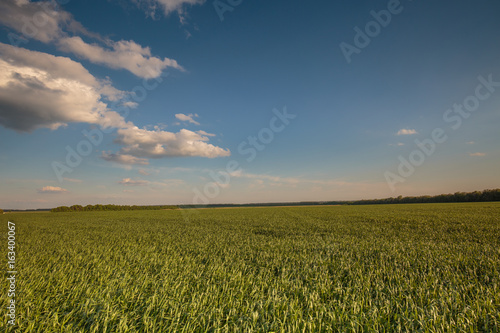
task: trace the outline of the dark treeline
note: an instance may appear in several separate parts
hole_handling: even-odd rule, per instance
[[[112,204],[104,205],[98,204],[96,205],[86,205],[88,206],[74,205],[69,207],[67,206],[62,206],[52,209],[51,212],[65,212],[96,211],[119,211],[142,210],[157,210],[174,209],[178,209],[178,206],[168,205],[155,206],[119,205],[110,205]]]
[[[463,202],[485,202],[500,201],[500,189],[490,189],[490,190],[467,192],[457,192],[453,194],[444,194],[432,196],[403,197],[380,199],[366,200],[362,200],[350,202],[353,205],[376,204],[388,204],[411,203],[440,203]]]
[[[219,204],[197,205],[180,205],[179,208],[213,208],[236,207],[287,206],[303,206],[326,205],[361,205],[384,204],[426,203],[441,203],[464,202],[485,202],[500,201],[500,189],[492,189],[490,190],[467,192],[457,192],[453,194],[444,194],[433,196],[425,195],[427,196],[407,197],[400,196],[393,198],[375,199],[351,201],[332,201],[310,202],[276,203],[263,203],[241,204]]]
[[[427,195],[425,196],[405,197],[401,196],[381,199],[377,199],[350,201],[332,201],[310,202],[262,203],[238,204],[219,204],[197,205],[162,205],[158,206],[100,205],[101,204],[84,206],[78,205],[68,206],[62,206],[52,209],[51,212],[97,211],[117,211],[140,210],[153,210],[202,208],[248,207],[299,206],[334,205],[361,205],[384,204],[432,203],[472,202],[487,202],[500,201],[500,189],[489,189],[489,190],[469,192],[457,192],[453,194],[444,194],[432,196]]]
[[[47,212],[51,210],[50,208],[43,208],[41,209],[8,209],[0,210],[0,214],[2,214],[1,210],[2,211],[5,213],[18,212]]]

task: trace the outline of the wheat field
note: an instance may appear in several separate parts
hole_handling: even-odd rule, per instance
[[[55,213],[11,213],[0,216],[4,249],[7,254],[7,220],[16,224],[17,283],[16,288],[16,327],[6,325],[7,317],[1,322],[1,331],[16,332],[500,332],[500,203],[464,203],[459,204],[429,204],[315,207],[285,207],[148,211]],[[0,287],[2,295],[6,295],[8,285],[5,278]],[[2,309],[6,309],[6,298],[2,296]],[[1,256],[5,268],[6,254]]]

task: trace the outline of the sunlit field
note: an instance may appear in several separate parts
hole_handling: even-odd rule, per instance
[[[16,327],[6,326],[6,316],[0,325],[9,332],[385,332],[500,332],[500,203],[449,204],[211,209],[192,210],[56,213],[13,213],[1,215],[2,249],[7,247],[7,220],[16,223],[17,261]],[[1,293],[6,296],[8,285],[3,278]],[[6,308],[6,298],[2,296],[2,308]],[[2,264],[6,266],[6,255],[2,255]]]

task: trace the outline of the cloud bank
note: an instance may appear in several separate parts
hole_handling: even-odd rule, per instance
[[[104,65],[114,69],[125,69],[137,76],[146,79],[159,77],[165,69],[172,68],[184,71],[183,67],[178,64],[176,60],[153,56],[149,47],[143,47],[133,41],[113,41],[90,32],[74,19],[71,14],[59,8],[54,7],[55,2],[42,1],[36,2],[25,1],[3,0],[0,4],[0,23],[14,30],[22,36],[15,37],[21,45],[23,38],[31,38],[46,43],[54,44],[61,51],[71,53],[82,59],[98,64]],[[96,43],[86,43],[81,36],[93,39]],[[175,4],[171,3],[169,9]]]
[[[148,165],[148,158],[194,156],[213,158],[230,155],[229,151],[208,143],[210,134],[202,131],[194,132],[184,129],[176,133],[164,131],[158,125],[152,130],[141,129],[110,107],[110,101],[117,107],[136,107],[137,103],[128,100],[129,93],[114,88],[109,80],[101,80],[95,77],[78,62],[69,58],[30,50],[17,46],[0,43],[0,125],[19,132],[30,132],[39,128],[57,129],[71,123],[84,123],[117,130],[116,143],[122,146],[119,152],[103,152],[101,157],[107,161],[128,165]],[[82,59],[116,69],[124,69],[141,78],[147,79],[159,77],[166,68],[184,69],[175,60],[153,56],[150,49],[131,41],[113,41],[88,31],[67,12],[59,8],[56,1],[5,0],[0,2],[0,23],[22,35],[17,35],[16,44],[26,43],[25,37],[56,46],[61,51],[70,53]],[[161,1],[159,3],[168,12],[181,10],[184,5],[201,3],[202,1]],[[193,118],[198,115],[176,114],[177,119],[199,125]],[[95,43],[87,43],[82,37],[93,39]]]
[[[164,131],[158,126],[153,130],[141,129],[131,122],[126,120],[117,112],[109,108],[108,101],[120,101],[129,94],[113,87],[108,80],[100,80],[91,75],[81,64],[65,57],[58,57],[45,53],[33,51],[0,43],[0,125],[21,132],[29,132],[39,128],[56,129],[69,123],[84,123],[98,125],[104,128],[117,128],[117,137],[115,142],[122,146],[119,153],[103,153],[102,158],[108,161],[124,164],[148,164],[147,158],[154,158],[188,156],[195,156],[213,158],[231,155],[229,151],[208,143],[210,134],[202,131],[194,132],[184,129],[176,133]]]
[[[81,122],[106,126],[123,126],[126,122],[115,112],[107,109],[106,103],[102,100],[113,101],[123,97],[126,93],[116,89],[104,81],[100,81],[94,77],[80,64],[64,57],[58,57],[48,54],[15,47],[0,43],[0,124],[13,130],[28,132],[41,127],[56,129],[70,122]]]

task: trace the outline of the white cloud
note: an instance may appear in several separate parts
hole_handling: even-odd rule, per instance
[[[108,110],[102,99],[115,100],[126,94],[109,85],[108,82],[98,80],[94,77],[80,64],[65,57],[58,57],[44,53],[27,50],[0,43],[0,125],[19,131],[30,131],[39,127],[55,129],[70,122],[82,122],[116,127],[125,124],[124,120],[116,112]]]
[[[146,157],[188,156],[214,157],[229,156],[230,151],[208,144],[210,134],[202,131],[197,133],[182,129],[177,133],[162,131],[163,126],[156,126],[154,131],[141,130],[107,106],[110,101],[117,102],[117,106],[137,107],[137,103],[125,100],[127,93],[114,88],[108,80],[99,80],[89,73],[81,64],[66,57],[58,57],[48,54],[0,43],[0,125],[14,130],[27,132],[40,128],[56,129],[73,122],[91,124],[119,129],[116,142],[124,146],[118,154],[105,153],[102,158],[122,164],[148,164]],[[22,34],[45,43],[51,43],[62,49],[75,54],[92,62],[103,64],[115,68],[125,68],[139,77],[150,78],[159,76],[165,68],[170,67],[182,70],[175,60],[158,58],[151,55],[151,50],[132,41],[110,41],[89,32],[68,13],[58,7],[55,11],[56,2],[36,1],[5,0],[0,2],[0,23]],[[166,1],[161,3],[167,10],[181,10],[183,5],[199,3],[199,1]],[[98,41],[103,45],[86,43],[80,36],[86,36]],[[198,115],[185,115],[185,121],[198,124],[193,118]],[[46,22],[40,26],[32,24],[41,21]],[[33,27],[32,32],[27,31],[27,26]]]
[[[181,186],[185,184],[184,180],[178,179],[166,179],[159,181],[150,181],[139,179],[124,178],[117,183],[127,186],[146,186],[150,189],[154,190],[155,189],[169,188]],[[126,191],[131,193],[134,190],[125,190],[122,192]]]
[[[122,116],[108,107],[106,100],[116,100],[127,94],[112,87],[109,82],[96,79],[79,63],[65,57],[57,57],[49,54],[27,50],[0,43],[0,125],[19,131],[30,131],[42,127],[54,129],[72,122],[94,124],[104,127],[118,128],[118,136],[116,142],[123,146],[119,154],[103,153],[103,159],[122,164],[149,164],[145,158],[151,157],[158,158],[172,156],[198,156],[211,158],[230,155],[229,151],[208,143],[210,134],[205,132],[196,133],[182,128],[178,133],[164,132],[161,126],[155,127],[154,131],[140,129],[131,122],[126,122]]]
[[[182,129],[176,133],[156,130],[152,131],[133,126],[124,128],[118,130],[118,136],[115,142],[124,146],[119,153],[126,154],[138,157],[153,158],[157,158],[173,156],[177,157],[184,156],[195,156],[211,158],[219,157],[230,156],[230,151],[207,143],[208,137],[199,134],[186,129]]]
[[[121,104],[123,107],[132,108],[136,108],[138,105],[138,103],[130,101],[126,101]]]
[[[70,14],[61,10],[56,10],[52,3],[42,1],[38,2],[3,0],[0,3],[0,22],[4,25],[19,32],[26,38],[33,38],[46,43],[51,42],[64,35],[62,28],[66,28],[75,27],[71,30],[76,30],[76,25],[71,23],[75,22]]]
[[[42,194],[48,193],[55,194],[59,193],[63,193],[68,192],[67,190],[60,187],[46,186],[38,190],[38,193],[44,193]]]
[[[208,133],[202,130],[197,131],[195,132],[201,135],[213,137],[217,135],[209,133]]]
[[[170,12],[182,10],[182,7],[186,5],[193,5],[202,4],[206,1],[204,0],[155,0],[162,5],[166,14],[169,14]]]
[[[475,142],[473,141],[468,141],[470,142],[466,142],[466,144],[471,145],[475,144]]]
[[[159,77],[165,68],[170,67],[180,70],[185,70],[175,60],[166,58],[162,59],[151,56],[151,52],[149,47],[143,47],[132,41],[127,41],[109,42],[111,49],[107,49],[96,44],[89,44],[83,41],[81,37],[76,36],[72,37],[63,38],[57,43],[62,51],[73,53],[80,57],[97,64],[102,64],[115,69],[125,69],[139,77],[148,79]]]
[[[200,123],[194,120],[193,117],[198,117],[198,114],[194,114],[184,115],[186,114],[178,113],[180,114],[175,114],[175,117],[178,119],[182,121],[186,121],[193,124],[198,125],[200,125]]]
[[[477,152],[475,153],[470,153],[469,156],[474,157],[483,157],[487,155],[485,153]]]
[[[164,69],[171,67],[180,70],[184,70],[175,60],[167,58],[161,58],[153,56],[149,47],[143,47],[133,41],[114,41],[106,39],[88,31],[67,12],[61,9],[55,10],[54,2],[42,1],[37,2],[5,0],[0,3],[0,23],[20,33],[23,38],[32,38],[45,43],[51,43],[57,46],[62,51],[72,53],[91,62],[104,65],[116,69],[125,69],[142,78],[152,78],[159,77]],[[96,40],[103,45],[86,43],[79,35],[83,35]]]
[[[144,180],[133,180],[130,178],[125,178],[121,181],[119,181],[120,184],[128,186],[143,186],[148,185],[149,182]]]
[[[149,164],[148,160],[144,158],[140,158],[130,155],[122,154],[122,155],[104,152],[102,152],[101,158],[107,161],[121,164],[130,165],[147,165]]]
[[[178,12],[181,23],[184,23],[185,19],[185,7],[190,6],[202,4],[206,1],[204,0],[132,0],[140,7],[144,9],[148,15],[154,18],[156,14],[156,10],[160,7],[163,11],[166,16],[173,12]]]
[[[414,135],[419,133],[414,129],[400,129],[397,133],[398,136],[403,135]]]

